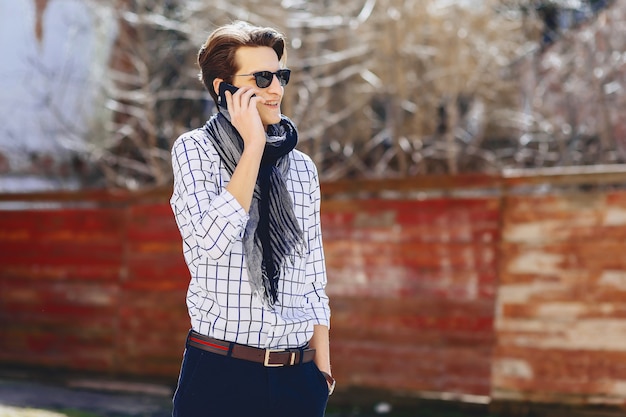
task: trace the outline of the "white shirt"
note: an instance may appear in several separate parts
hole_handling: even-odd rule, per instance
[[[261,348],[293,348],[305,345],[312,338],[314,325],[320,324],[330,327],[330,311],[325,288],[327,280],[320,225],[320,194],[318,174],[313,161],[306,155],[296,150],[289,153],[290,167],[286,183],[294,204],[294,213],[304,234],[305,249],[301,256],[293,255],[294,263],[288,262],[281,274],[278,290],[279,300],[273,308],[266,306],[258,296],[252,294],[249,282],[242,240],[248,215],[234,197],[225,189],[230,177],[204,129],[196,129],[180,136],[174,144],[172,151],[174,182],[173,193],[170,202],[183,242],[183,253],[191,275],[187,296],[187,305],[193,330],[211,337]]]

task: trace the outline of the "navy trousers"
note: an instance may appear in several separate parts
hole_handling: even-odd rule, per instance
[[[328,386],[325,378],[313,361],[299,365],[279,367],[266,367],[262,364],[219,355],[187,345],[184,355],[177,388],[173,400],[173,417],[323,417],[328,399]]]

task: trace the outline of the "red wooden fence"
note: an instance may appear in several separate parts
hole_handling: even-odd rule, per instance
[[[103,208],[25,210],[0,212],[0,359],[4,362],[102,372],[115,375],[133,374],[171,377],[176,374],[181,344],[188,324],[184,303],[184,293],[188,274],[182,261],[180,240],[169,207],[162,203],[147,205],[135,203]]]
[[[501,270],[499,276],[496,331],[497,335],[492,384],[495,398],[511,400],[592,403],[626,405],[626,191],[577,192],[560,195],[530,196],[509,196],[504,214]]]
[[[367,199],[358,201],[329,201],[324,207],[324,234],[330,280],[328,291],[331,297],[333,312],[332,331],[333,363],[339,379],[350,384],[415,392],[426,391],[488,395],[490,391],[490,375],[496,271],[496,254],[499,230],[499,200],[495,198],[438,199],[424,201]]]
[[[334,372],[344,388],[350,386],[381,388],[421,395],[469,394],[503,400],[621,403],[625,402],[626,326],[622,324],[626,294],[626,263],[623,259],[626,234],[626,193],[622,191],[580,191],[580,185],[626,183],[626,174],[619,169],[575,175],[550,172],[528,177],[522,173],[511,177],[469,177],[323,184],[322,220],[332,311],[331,346]],[[188,323],[184,302],[188,274],[182,258],[180,239],[167,201],[169,192],[161,190],[145,195],[101,193],[65,193],[0,197],[0,276],[0,364],[97,372],[118,377],[133,376],[175,382]],[[542,196],[523,193],[535,184],[556,183],[560,188]],[[28,203],[29,209],[6,209],[17,200]]]

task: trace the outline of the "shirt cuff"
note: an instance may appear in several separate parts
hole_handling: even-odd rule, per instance
[[[223,198],[224,202],[221,206],[219,212],[225,218],[229,219],[235,230],[234,231],[233,238],[242,238],[244,234],[246,225],[249,219],[249,215],[235,198],[228,190],[224,190],[222,194],[217,199]]]

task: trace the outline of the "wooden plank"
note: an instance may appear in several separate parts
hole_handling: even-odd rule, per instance
[[[331,196],[339,194],[357,195],[362,194],[376,194],[394,192],[410,192],[418,190],[465,189],[470,188],[489,188],[498,187],[502,180],[497,176],[481,174],[464,174],[462,175],[434,175],[414,177],[408,177],[388,179],[360,179],[338,180],[331,182],[326,182],[321,185],[321,189],[324,196]]]
[[[344,197],[348,195],[374,195],[382,193],[410,193],[418,191],[439,190],[446,191],[476,189],[493,189],[497,190],[541,184],[564,185],[589,184],[626,184],[626,165],[613,164],[609,165],[579,166],[530,169],[505,170],[502,175],[476,174],[469,173],[460,175],[423,175],[412,177],[385,179],[349,179],[322,182],[321,189],[325,198]],[[55,202],[65,206],[90,204],[95,205],[124,205],[136,202],[143,203],[149,201],[166,205],[173,191],[170,185],[163,187],[158,187],[137,191],[132,191],[117,189],[43,192],[29,193],[0,193],[0,202],[24,202],[28,203],[47,202]]]
[[[626,351],[626,327],[623,323],[626,311],[623,307],[626,296],[626,261],[623,255],[626,248],[626,192],[575,192],[543,196],[509,197],[505,203],[507,208],[503,215],[503,242],[501,246],[500,281],[496,303],[497,348],[494,355],[493,390],[495,399],[513,398],[536,401],[588,401],[591,397],[600,402],[624,401],[626,391],[623,387],[626,367],[620,364]]]
[[[332,344],[331,353],[334,361],[333,372],[346,387],[353,386],[378,388],[408,392],[460,392],[477,395],[488,395],[490,370],[489,351],[476,352],[464,348],[446,347],[439,346],[435,348],[415,346],[338,341]]]
[[[0,202],[24,202],[28,203],[45,202],[49,202],[60,203],[61,205],[52,208],[79,206],[110,205],[123,205],[137,201],[143,202],[148,201],[154,201],[167,202],[172,192],[172,188],[169,186],[141,190],[131,191],[123,189],[95,189],[72,191],[63,191],[20,193],[0,193]]]
[[[612,165],[600,165],[557,167],[530,169],[508,169],[504,171],[502,181],[506,187],[515,187],[542,184],[550,184],[554,186],[560,185],[603,184],[622,184],[626,183],[626,165],[618,164]]]
[[[186,337],[190,324],[185,303],[186,290],[173,291],[156,289],[150,290],[145,289],[137,290],[125,289],[122,295],[122,300],[119,311],[120,321],[120,332],[116,344],[117,359],[120,367],[130,374],[142,375],[147,372],[152,375],[165,376],[176,376],[179,370]]]

